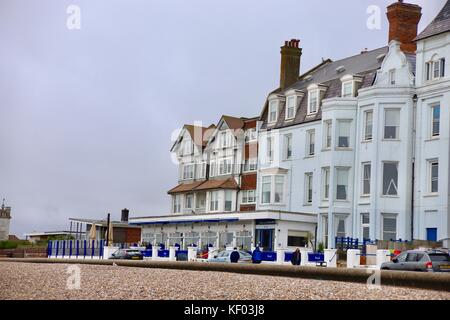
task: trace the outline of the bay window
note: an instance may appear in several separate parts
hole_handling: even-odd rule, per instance
[[[269,176],[262,176],[262,185],[261,204],[279,204],[283,203],[284,199],[284,176],[278,175],[273,175]]]
[[[364,140],[366,141],[370,141],[372,140],[373,122],[373,110],[368,111],[364,112]]]
[[[194,179],[194,166],[193,164],[183,165],[183,171],[182,176],[183,180],[187,180]]]
[[[266,176],[262,177],[262,196],[261,200],[262,204],[269,204],[271,201],[271,176]]]
[[[399,135],[400,115],[400,110],[398,109],[386,109],[385,112],[385,120],[384,135],[384,139],[395,140],[399,139]]]
[[[180,213],[181,211],[181,195],[177,195],[173,196],[173,213]]]
[[[324,147],[325,149],[329,149],[331,148],[332,138],[332,121],[330,120],[324,122],[324,129],[325,133],[324,138]]]
[[[219,191],[214,191],[210,192],[210,211],[214,212],[219,210]]]
[[[349,169],[347,168],[337,168],[336,171],[336,181],[337,179],[336,186],[336,200],[348,200],[348,185]]]
[[[351,121],[349,120],[338,120],[338,147],[341,148],[349,148],[350,146],[350,135]]]
[[[185,209],[191,210],[193,209],[194,195],[192,194],[186,194],[185,197]]]
[[[224,209],[225,212],[229,212],[232,211],[233,195],[233,191],[229,190],[225,190],[225,194]]]
[[[328,167],[326,168],[322,168],[322,183],[323,195],[322,199],[324,200],[328,200],[329,198],[329,193],[330,175],[330,168]]]
[[[383,165],[383,195],[394,196],[398,195],[398,162],[384,162]]]

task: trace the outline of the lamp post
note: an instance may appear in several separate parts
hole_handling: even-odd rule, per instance
[[[106,246],[109,246],[108,239],[109,241],[109,235],[110,229],[109,231],[110,217],[110,213],[108,213],[107,216],[107,224],[106,239]]]

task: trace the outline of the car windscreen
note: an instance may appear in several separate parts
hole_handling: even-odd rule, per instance
[[[431,261],[436,262],[450,262],[450,256],[445,254],[429,254]]]

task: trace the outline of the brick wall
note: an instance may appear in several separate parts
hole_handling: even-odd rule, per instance
[[[0,249],[0,257],[25,258],[46,258],[47,256],[47,248],[17,248],[15,249]]]
[[[127,231],[127,235],[126,242],[129,243],[136,243],[141,241],[141,229],[139,228],[128,228]]]
[[[256,189],[257,179],[257,175],[256,173],[253,173],[249,174],[243,174],[242,177],[240,189],[243,190],[254,190]]]

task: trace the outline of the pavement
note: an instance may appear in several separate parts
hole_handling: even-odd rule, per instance
[[[103,300],[118,299],[134,299],[227,300],[318,300],[324,299],[339,300],[405,300],[450,300],[450,292],[387,286],[368,286],[363,283],[359,283],[250,274],[243,274],[226,272],[151,268],[111,265],[6,262],[0,260],[0,300],[13,299],[58,299],[99,299]]]

